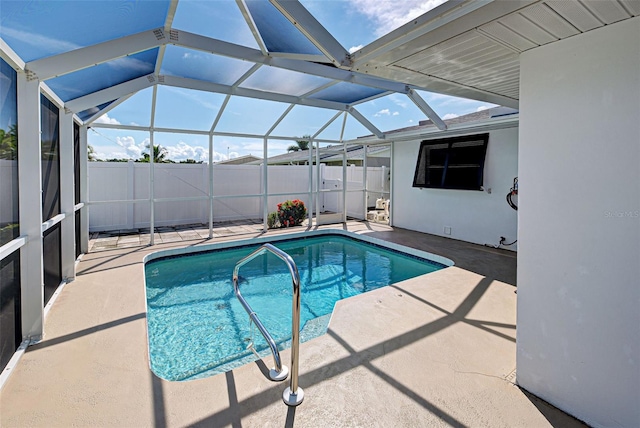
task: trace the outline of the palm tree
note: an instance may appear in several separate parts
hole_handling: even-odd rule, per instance
[[[308,150],[309,148],[309,141],[311,137],[310,135],[303,135],[302,139],[300,140],[296,140],[296,145],[292,145],[287,148],[288,153],[289,152],[293,151],[296,152],[302,150]]]
[[[153,162],[156,163],[171,163],[171,161],[166,159],[166,157],[168,154],[167,150],[159,145],[154,145],[153,148],[154,155]],[[149,157],[149,153],[143,153],[141,159],[140,157],[139,162],[149,163],[150,161]],[[146,147],[149,148],[149,146]]]

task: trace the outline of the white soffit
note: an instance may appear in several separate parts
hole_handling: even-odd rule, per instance
[[[419,33],[414,39],[408,39],[399,32],[396,37],[404,42],[390,51],[381,49],[378,41],[354,55],[354,70],[427,88],[432,91],[490,102],[517,108],[519,96],[519,54],[527,50],[640,15],[640,0],[572,0],[502,1],[487,1],[485,5],[438,26],[433,24],[439,18],[433,17],[420,25],[434,27],[429,31]],[[367,53],[377,49],[382,52],[378,55]],[[394,40],[385,40],[389,44],[393,44]]]

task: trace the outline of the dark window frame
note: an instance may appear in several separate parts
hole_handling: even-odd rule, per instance
[[[455,190],[483,190],[484,167],[489,138],[489,133],[429,140],[423,140],[420,145],[414,174],[413,187],[422,188],[433,188]]]

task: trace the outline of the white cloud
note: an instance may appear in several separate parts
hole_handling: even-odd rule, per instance
[[[117,119],[109,117],[109,116],[106,112],[105,114],[101,116],[97,119],[93,122],[95,123],[110,124],[116,125],[120,125],[120,123]]]
[[[202,146],[192,146],[180,140],[175,146],[162,146],[168,152],[168,159],[178,162],[183,160],[192,159],[199,161],[208,161],[209,155],[208,149]],[[214,152],[214,161],[224,160],[225,156]]]
[[[479,106],[476,111],[477,112],[483,111],[489,109],[490,107],[483,105],[484,106]]]
[[[396,111],[392,112],[391,111],[390,109],[383,109],[374,114],[374,117],[389,116],[398,116],[399,114],[400,113]]]
[[[445,120],[451,119],[459,117],[459,115],[452,113],[448,113],[443,116],[442,119]]]
[[[375,32],[377,36],[381,36],[403,25],[441,4],[446,0],[415,0],[393,1],[369,0],[351,0],[352,5],[360,12],[372,20],[377,27]]]
[[[106,63],[109,67],[119,70],[128,70],[143,73],[149,72],[151,65],[145,62],[135,58],[131,57],[123,57],[110,61]]]
[[[58,39],[29,31],[25,31],[15,28],[5,26],[3,29],[4,34],[20,40],[25,43],[42,49],[45,51],[61,52],[74,50],[80,48],[81,46],[65,40]]]
[[[393,93],[395,94],[390,95],[389,98],[392,102],[402,109],[406,109],[408,106],[408,104],[405,96],[401,96],[398,94]]]
[[[365,46],[361,44],[360,45],[354,46],[348,49],[348,52],[352,54],[353,53],[363,48]]]
[[[121,147],[125,149],[126,153],[120,157],[133,159],[135,160],[141,157],[143,152],[149,144],[150,140],[146,137],[141,143],[137,144],[133,136],[126,136],[124,137],[116,137],[115,143]],[[110,155],[110,157],[116,157],[111,155]]]

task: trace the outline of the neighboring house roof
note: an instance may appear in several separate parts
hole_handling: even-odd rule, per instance
[[[493,118],[518,114],[518,110],[506,107],[502,107],[497,107],[491,108],[445,120],[444,121],[447,126],[467,123],[484,121]],[[420,124],[413,126],[384,132],[386,136],[396,133],[402,133],[410,131],[416,131],[437,127],[431,120],[425,120],[418,123]],[[388,138],[392,140],[394,138]],[[370,135],[365,137],[370,137]]]
[[[274,165],[305,164],[309,159],[309,150],[300,150],[302,151],[291,152],[280,155],[274,156],[268,158],[268,165]],[[327,147],[321,149],[319,156],[321,163],[336,162],[342,161],[343,157],[341,144]],[[347,147],[347,161],[363,160],[364,156],[364,145],[352,145]],[[367,156],[375,156],[379,155],[383,152],[389,150],[389,147],[385,145],[374,146],[368,146]],[[315,149],[311,149],[311,156],[315,161]],[[258,164],[262,163],[262,159],[258,162],[252,162]]]
[[[229,159],[227,160],[217,162],[214,164],[220,165],[224,164],[225,165],[236,165],[253,163],[257,162],[261,163],[262,158],[256,156],[249,154],[251,155],[246,155]]]
[[[494,107],[465,115],[445,120],[444,122],[449,126],[459,124],[484,121],[493,118],[518,114],[518,110],[513,109],[506,107]],[[268,158],[268,164],[273,165],[303,164],[309,161],[309,150],[302,150],[274,156]],[[319,156],[321,163],[338,162],[342,160],[342,153],[336,152],[341,149],[342,145],[334,145],[322,149]],[[420,121],[416,126],[386,131],[384,135],[389,136],[396,133],[403,133],[409,131],[415,131],[424,130],[437,127],[431,120]],[[347,147],[347,162],[352,161],[363,160],[364,154],[364,145],[351,145]],[[389,150],[388,145],[372,145],[368,146],[368,156],[379,156],[385,151]],[[261,164],[263,159],[259,159],[251,164]],[[312,148],[312,156],[315,160],[315,150]],[[370,135],[361,138],[372,137]],[[391,136],[388,140],[394,140]]]

